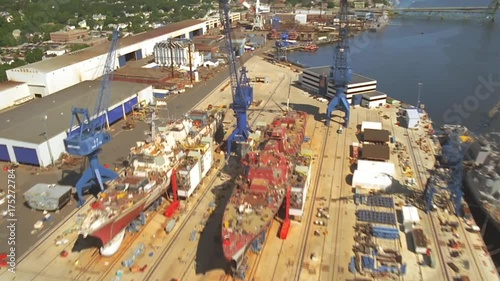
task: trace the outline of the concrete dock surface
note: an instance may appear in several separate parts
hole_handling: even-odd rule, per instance
[[[280,217],[276,219],[269,230],[263,250],[258,254],[249,254],[249,269],[246,280],[260,281],[277,280],[353,280],[358,277],[373,280],[369,274],[363,276],[349,272],[349,263],[353,253],[357,210],[372,208],[365,205],[354,203],[351,183],[353,170],[350,160],[350,144],[359,141],[358,127],[364,121],[382,122],[383,129],[389,130],[406,148],[416,180],[416,186],[407,186],[396,153],[391,153],[391,161],[396,167],[393,185],[394,192],[386,195],[394,198],[396,206],[383,210],[378,207],[372,210],[398,213],[409,198],[416,198],[422,194],[430,170],[434,165],[434,155],[419,148],[415,142],[422,137],[428,139],[427,129],[409,130],[397,125],[396,108],[392,106],[376,109],[358,108],[352,109],[349,127],[341,135],[336,132],[345,115],[337,110],[328,128],[325,124],[327,103],[320,102],[293,84],[298,74],[288,67],[267,63],[260,57],[255,56],[246,63],[249,77],[264,76],[269,78],[270,83],[254,83],[254,101],[261,101],[259,106],[251,107],[248,121],[252,127],[258,122],[269,122],[286,107],[288,97],[290,108],[310,113],[305,135],[311,138],[303,147],[312,150],[314,154],[312,179],[307,198],[304,217],[293,220],[287,240],[279,240]],[[214,167],[192,198],[181,204],[183,210],[175,215],[176,225],[171,233],[166,234],[163,228],[171,218],[165,218],[162,211],[169,203],[165,203],[158,211],[149,212],[149,222],[139,233],[127,234],[121,250],[112,258],[101,258],[95,248],[71,253],[78,233],[67,231],[73,228],[80,215],[72,214],[47,237],[18,264],[14,273],[1,269],[0,280],[112,280],[119,274],[119,280],[168,280],[175,278],[182,280],[234,280],[227,272],[228,266],[222,255],[220,231],[224,207],[234,185],[226,179],[238,172],[238,163],[233,156],[227,166]],[[467,275],[472,280],[499,280],[479,234],[466,231],[463,219],[448,214],[449,219],[459,222],[458,234],[462,247],[460,256],[454,258],[447,243],[452,234],[442,231],[438,218],[447,215],[438,210],[427,216],[415,199],[414,206],[418,207],[422,227],[436,258],[435,267],[422,266],[422,255],[416,253],[404,232],[399,232],[401,239],[391,240],[376,239],[376,243],[381,247],[399,251],[408,268],[405,276],[380,277],[374,280],[450,280]],[[195,106],[200,109],[213,105],[227,105],[232,102],[230,90],[225,81],[218,81],[216,89]],[[135,262],[132,270],[121,265],[142,242],[146,248]],[[326,222],[325,226],[314,225],[318,208],[327,208],[328,219],[320,219]],[[227,133],[232,132],[233,114],[229,110],[225,121]],[[142,138],[137,134],[129,139],[129,147]],[[55,241],[61,239],[62,234],[67,241],[64,245],[56,246]],[[458,273],[449,268],[450,261],[460,268]],[[190,99],[187,93],[177,96],[174,100]],[[74,208],[66,207],[59,215],[69,214]],[[69,256],[61,257],[60,253],[65,250],[69,252]],[[115,157],[120,151],[113,150]]]

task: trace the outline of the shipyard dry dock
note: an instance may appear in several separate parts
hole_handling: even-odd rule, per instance
[[[246,280],[264,281],[273,280],[374,280],[420,280],[498,280],[498,276],[481,240],[480,234],[467,232],[462,219],[438,210],[426,215],[420,200],[428,175],[427,170],[434,166],[433,144],[425,152],[416,142],[427,137],[424,128],[408,130],[395,124],[397,108],[393,106],[374,109],[352,108],[349,128],[338,134],[340,118],[336,116],[328,129],[324,124],[326,104],[315,99],[298,86],[291,85],[298,75],[287,67],[269,64],[259,57],[254,57],[246,63],[251,78],[266,76],[269,83],[254,83],[255,103],[248,114],[251,127],[269,122],[286,107],[288,96],[291,108],[308,112],[307,142],[302,146],[314,153],[312,182],[308,193],[304,216],[293,221],[287,240],[277,239],[281,219],[277,218],[270,228],[261,253],[249,253],[249,267]],[[167,234],[165,229],[172,219],[163,217],[164,204],[156,211],[148,211],[148,223],[136,233],[129,233],[117,254],[110,258],[101,258],[95,248],[71,253],[78,235],[74,228],[79,219],[88,209],[88,204],[50,232],[28,255],[19,259],[13,274],[1,268],[0,280],[129,280],[169,280],[173,278],[189,281],[198,280],[233,280],[225,272],[227,265],[223,258],[220,233],[225,204],[234,185],[229,179],[238,172],[238,163],[233,158],[225,168],[222,155],[216,155],[219,160],[188,202],[181,202],[182,210],[175,215],[176,224]],[[371,160],[394,164],[389,193],[372,195],[365,189],[352,188],[353,181],[360,185],[371,186],[353,174],[363,166],[374,165]],[[230,88],[223,84],[198,105],[200,109],[212,105],[228,105],[231,101]],[[402,211],[410,201],[418,208],[414,222],[403,227]],[[377,131],[377,125],[390,133],[399,145],[387,141],[384,133],[372,133],[373,140],[364,142],[371,129]],[[232,131],[235,117],[229,112],[224,123],[228,134]],[[458,225],[453,232],[444,232],[439,220]],[[405,271],[404,275],[377,271]],[[424,258],[428,248],[432,262]],[[374,178],[371,188],[379,187]],[[366,224],[367,220],[373,222],[369,228]],[[342,112],[336,111],[335,115],[343,116]],[[413,230],[404,232],[408,226]]]

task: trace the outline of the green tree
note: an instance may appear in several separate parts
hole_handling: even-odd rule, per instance
[[[70,52],[73,52],[79,50],[84,49],[90,46],[86,44],[72,44],[70,48]]]
[[[0,46],[15,46],[17,45],[17,41],[16,40],[11,33],[8,33],[0,32]]]
[[[32,50],[25,53],[25,61],[28,63],[33,63],[42,60],[43,56],[44,56],[44,52],[43,50],[39,48],[36,48]]]
[[[329,2],[328,1],[327,6],[328,9],[335,8],[335,3],[333,2]]]
[[[7,77],[6,72],[7,70],[21,66],[25,64],[27,64],[23,61],[18,59],[14,59],[14,62],[11,64],[1,64],[0,67],[0,82],[2,82],[7,81]]]

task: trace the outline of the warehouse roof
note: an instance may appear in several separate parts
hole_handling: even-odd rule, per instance
[[[48,139],[69,129],[71,120],[71,110],[73,106],[88,108],[92,114],[101,84],[99,80],[86,81],[63,90],[46,97],[40,98],[21,106],[12,109],[0,114],[0,135],[2,138],[38,144],[45,142],[41,135],[46,130]],[[112,93],[110,105],[116,104],[148,87],[148,85],[117,81],[112,81],[111,86]],[[44,116],[47,116],[47,120],[44,120]]]
[[[315,74],[319,76],[320,75],[329,75],[329,74],[331,70],[331,66],[317,66],[319,67],[314,67],[306,68],[305,70]],[[376,80],[357,74],[353,73],[352,76],[352,81],[350,84],[366,83],[371,82],[376,83]]]
[[[24,82],[6,81],[1,83],[0,84],[0,91],[2,91],[13,88],[20,85],[25,84]]]
[[[375,91],[371,91],[362,93],[363,98],[370,100],[375,100],[380,98],[384,98],[387,97],[387,94],[376,90]]]
[[[363,144],[362,151],[361,150],[362,159],[379,160],[389,160],[390,158],[390,151],[389,146],[385,145],[367,144]]]
[[[407,109],[406,112],[407,110],[407,115],[409,119],[420,119],[420,115],[417,109]]]
[[[384,143],[389,141],[389,137],[390,135],[389,131],[385,130],[365,129],[363,133],[363,140],[367,142],[384,142]]]
[[[109,51],[110,46],[110,42],[101,44],[60,56],[15,68],[16,69],[28,69],[43,72],[49,72],[89,59],[105,54]],[[191,27],[206,21],[200,20],[194,20],[192,19],[170,24],[166,26],[155,29],[151,31],[142,33],[132,36],[121,38],[118,43],[118,49],[122,48],[166,34],[174,32],[181,29]]]

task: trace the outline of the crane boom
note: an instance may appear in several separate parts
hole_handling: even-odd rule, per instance
[[[105,118],[104,111],[107,110],[110,104],[111,93],[110,88],[110,83],[112,80],[113,72],[115,68],[116,56],[117,45],[118,43],[119,29],[113,30],[113,36],[111,46],[105,62],[103,79],[101,84],[100,95],[96,102],[94,113],[95,115],[102,113],[101,118]],[[94,130],[98,129],[101,130],[104,125],[104,122],[95,122]]]
[[[68,136],[64,141],[66,150],[69,154],[77,156],[86,156],[88,159],[89,167],[82,175],[76,185],[79,201],[79,207],[84,204],[83,191],[97,184],[104,190],[104,182],[118,178],[118,174],[100,165],[98,157],[102,146],[111,140],[111,136],[104,128],[106,121],[106,111],[109,106],[111,94],[110,85],[112,72],[115,68],[116,52],[118,41],[119,29],[113,31],[113,37],[104,67],[104,74],[93,115],[90,115],[88,109],[76,107],[72,108],[72,117]],[[77,129],[73,130],[74,126]]]
[[[233,102],[231,106],[235,113],[237,121],[236,128],[227,140],[227,157],[229,157],[231,152],[232,142],[246,142],[251,131],[247,119],[247,111],[253,101],[253,89],[249,82],[246,68],[243,66],[240,74],[238,71],[238,64],[231,36],[231,25],[230,21],[228,0],[219,0],[219,9],[220,21],[223,27],[225,36],[226,49],[228,57],[229,73]]]

